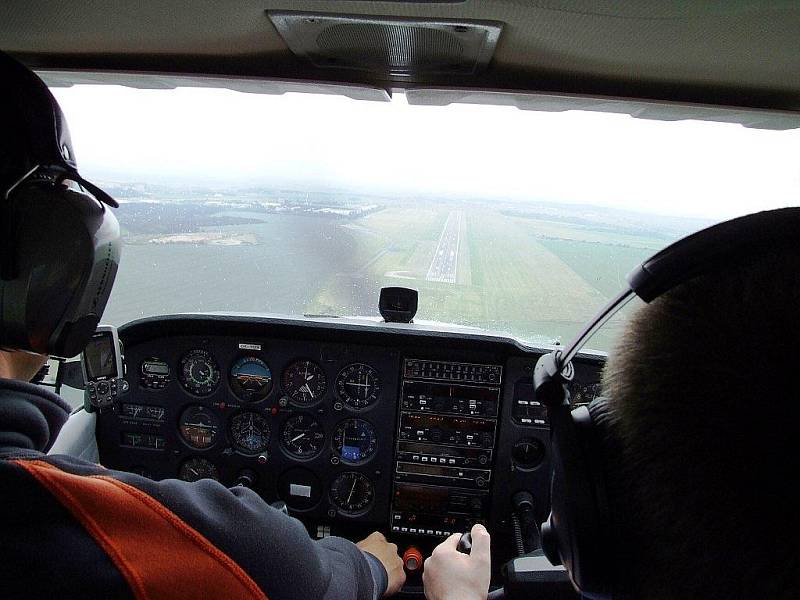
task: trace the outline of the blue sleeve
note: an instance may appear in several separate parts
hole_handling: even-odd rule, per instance
[[[351,542],[342,538],[330,537],[317,541],[311,540],[305,527],[297,520],[271,507],[252,490],[242,487],[228,489],[214,481],[206,480],[191,483],[175,480],[157,482],[159,500],[241,566],[269,597],[290,600],[374,600],[382,595],[387,586],[376,588],[376,580],[386,576],[382,566],[378,570],[366,555]]]
[[[374,599],[376,600],[384,595],[388,587],[388,573],[383,565],[375,556],[368,552],[363,552],[368,561],[373,580]]]
[[[317,541],[312,540],[303,524],[268,505],[257,493],[245,487],[227,488],[215,481],[206,479],[191,483],[173,479],[155,481],[130,473],[103,469],[97,465],[60,455],[45,459],[64,470],[80,475],[101,475],[110,476],[139,489],[159,502],[238,564],[269,597],[284,600],[374,600],[385,593],[387,574],[376,558],[363,552],[353,542],[337,537],[330,537]]]

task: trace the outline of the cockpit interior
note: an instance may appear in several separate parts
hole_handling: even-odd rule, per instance
[[[377,530],[397,546],[407,577],[398,598],[422,598],[424,562],[444,539],[482,523],[491,535],[491,598],[579,598],[565,565],[553,565],[542,551],[542,527],[550,515],[554,455],[549,408],[536,388],[539,359],[564,351],[602,306],[614,301],[631,271],[674,241],[735,216],[798,205],[800,189],[796,159],[800,143],[800,5],[792,2],[758,3],[422,0],[374,1],[59,3],[31,0],[0,5],[0,48],[37,73],[58,100],[69,122],[82,172],[115,199],[123,244],[116,282],[97,331],[80,354],[49,358],[42,380],[74,409],[51,450],[153,480],[216,481],[228,488],[245,487],[301,523],[313,541],[336,535],[355,542]],[[570,410],[585,406],[603,395],[604,365],[626,327],[627,307],[574,354],[564,388]]]

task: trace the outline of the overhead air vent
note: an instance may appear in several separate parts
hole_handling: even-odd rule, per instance
[[[494,52],[502,27],[500,22],[461,21],[333,15],[296,12],[268,11],[268,16],[292,52],[321,68],[352,69],[376,72],[393,76],[412,77],[446,73],[471,75],[479,72],[487,66]]]

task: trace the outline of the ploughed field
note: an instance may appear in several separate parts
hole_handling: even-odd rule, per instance
[[[179,312],[208,311],[262,312],[294,314],[375,315],[380,287],[397,285],[418,288],[420,295],[419,319],[461,324],[513,334],[536,343],[567,340],[622,286],[627,272],[636,264],[697,224],[668,222],[661,230],[655,217],[648,217],[646,227],[610,219],[603,209],[559,213],[558,209],[492,208],[467,202],[436,203],[407,200],[357,217],[222,210],[203,222],[173,233],[161,223],[150,235],[138,214],[135,229],[127,229],[120,272],[104,321],[119,324],[144,316]],[[588,346],[607,350],[622,321],[618,318]]]

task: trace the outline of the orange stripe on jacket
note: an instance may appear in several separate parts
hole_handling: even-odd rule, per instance
[[[199,597],[257,600],[267,600],[266,596],[241,567],[168,509],[137,488],[106,476],[81,476],[65,472],[44,461],[12,461],[23,468],[54,495],[86,529],[110,557],[125,578],[137,600],[195,600]]]

